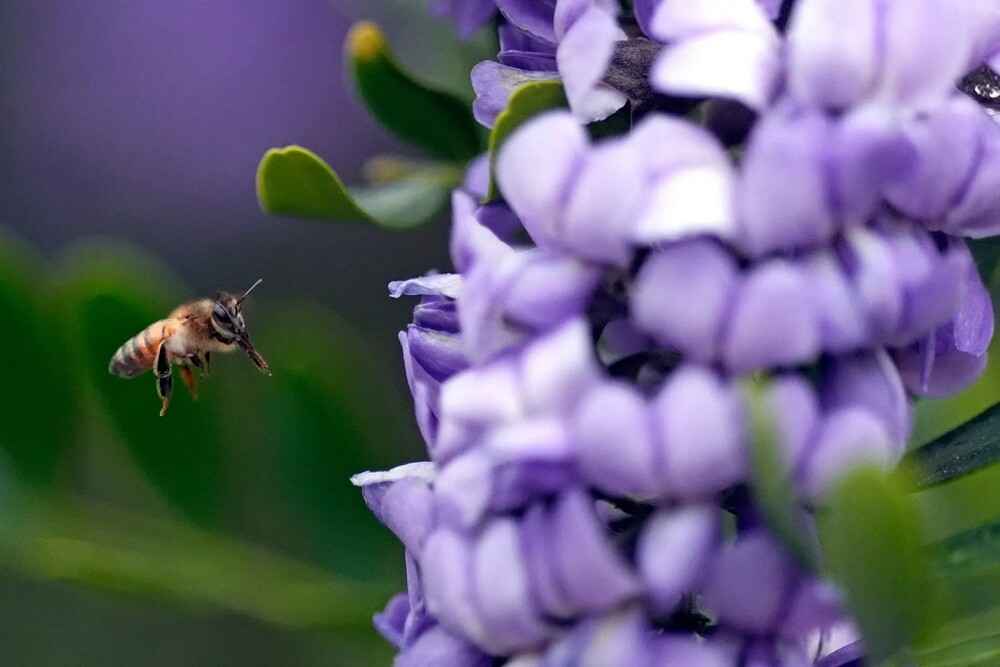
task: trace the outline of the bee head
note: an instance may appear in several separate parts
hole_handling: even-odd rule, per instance
[[[223,291],[218,293],[215,297],[215,303],[212,310],[211,317],[212,324],[219,336],[226,340],[245,340],[247,336],[244,320],[241,311],[241,304],[248,294],[262,281],[258,280],[241,297],[237,297],[230,293]]]

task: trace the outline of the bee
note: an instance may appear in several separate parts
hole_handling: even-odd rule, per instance
[[[270,376],[268,364],[251,343],[241,311],[241,305],[251,291],[261,283],[260,278],[240,298],[221,290],[213,299],[205,298],[182,304],[171,312],[167,318],[155,322],[124,343],[113,355],[109,364],[109,372],[120,377],[133,377],[152,369],[156,377],[158,396],[162,399],[161,417],[167,410],[173,384],[171,363],[179,364],[182,379],[194,398],[198,397],[191,366],[198,368],[203,379],[210,373],[211,352],[228,352],[240,347],[259,370]]]

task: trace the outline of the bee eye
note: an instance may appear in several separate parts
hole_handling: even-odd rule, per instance
[[[228,329],[232,327],[232,321],[229,314],[221,304],[216,304],[213,309],[212,313],[213,317],[219,324]]]

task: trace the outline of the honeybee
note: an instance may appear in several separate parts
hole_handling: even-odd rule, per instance
[[[109,364],[109,372],[120,377],[134,377],[152,368],[157,380],[157,394],[162,400],[161,417],[166,413],[173,385],[171,362],[179,365],[182,379],[193,396],[198,397],[191,366],[198,367],[203,378],[209,376],[212,351],[229,352],[241,347],[259,370],[270,376],[268,364],[251,343],[241,312],[241,305],[250,292],[261,283],[260,278],[240,298],[221,290],[213,299],[205,298],[183,304],[172,311],[166,319],[155,322],[127,341],[115,352]]]

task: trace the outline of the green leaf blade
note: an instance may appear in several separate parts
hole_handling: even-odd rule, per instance
[[[378,223],[358,206],[337,174],[319,157],[307,149],[297,146],[267,150],[259,165],[256,178],[258,198],[262,208],[267,212],[310,218],[365,223]]]
[[[844,475],[830,497],[830,504],[820,516],[820,536],[830,569],[847,594],[848,606],[862,633],[870,663],[877,664],[913,649],[935,613],[930,587],[929,567],[922,550],[922,539],[919,514],[902,481],[875,468],[859,467]]]
[[[922,487],[941,483],[971,473],[1000,461],[1000,402],[967,422],[908,454],[904,461],[919,472],[918,485]]]
[[[816,545],[813,541],[795,494],[795,485],[788,463],[782,459],[770,415],[772,407],[767,399],[767,386],[754,385],[749,388],[748,400],[750,409],[751,437],[750,450],[752,476],[754,481],[753,490],[755,500],[768,526],[803,571],[815,575],[819,573],[819,561]]]
[[[260,206],[267,212],[308,218],[378,225],[391,230],[406,230],[428,222],[444,208],[451,190],[459,181],[461,174],[458,170],[433,166],[415,170],[389,182],[367,187],[349,189],[323,160],[307,149],[297,146],[269,150],[262,159],[257,171],[257,189]]]
[[[4,320],[0,343],[0,367],[4,368],[6,389],[0,391],[3,417],[0,421],[0,447],[20,478],[34,484],[47,485],[54,482],[60,461],[69,448],[78,416],[78,397],[73,390],[75,375],[64,333],[54,315],[44,266],[29,247],[15,238],[0,234],[0,310]]]
[[[434,89],[418,81],[402,69],[391,52],[381,31],[373,23],[363,22],[353,27],[347,38],[346,45],[347,56],[360,94],[369,111],[387,129],[400,138],[443,160],[464,162],[476,156],[483,150],[482,131],[466,103],[448,93]]]

